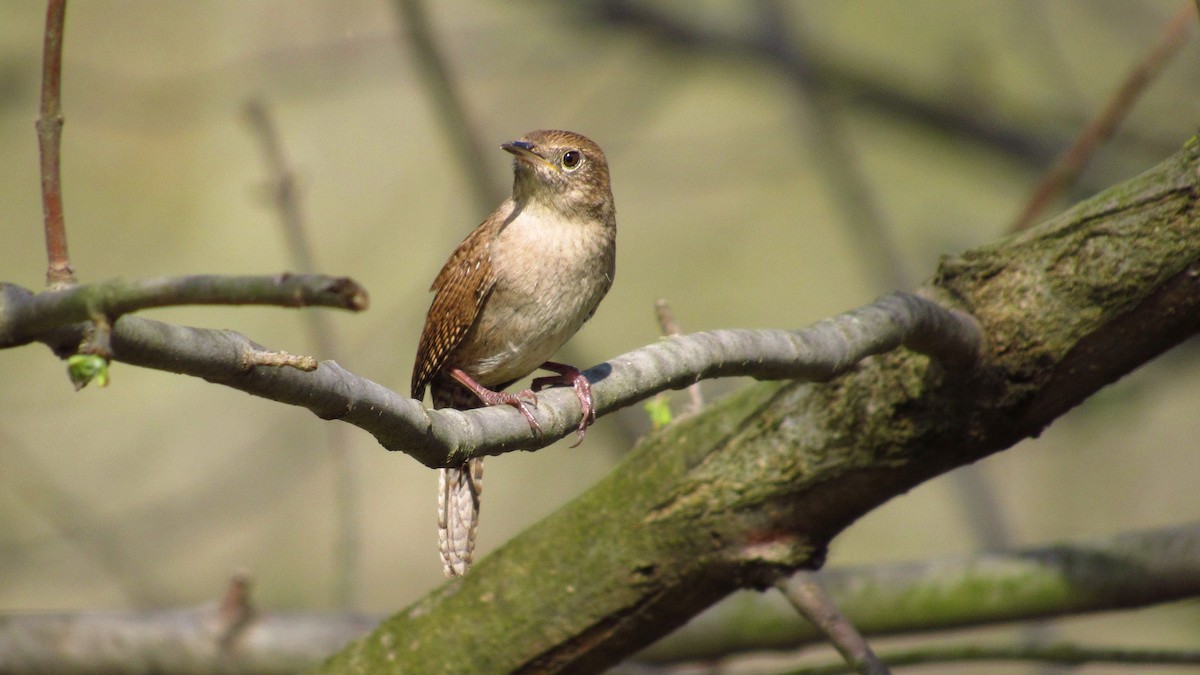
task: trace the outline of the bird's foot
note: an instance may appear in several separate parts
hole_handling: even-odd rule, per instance
[[[450,373],[453,378],[472,392],[485,406],[508,405],[515,407],[527,420],[533,432],[539,437],[543,435],[542,429],[530,410],[527,404],[537,407],[537,397],[534,389],[527,389],[515,394],[507,392],[500,392],[489,389],[480,384],[460,369],[454,368]]]
[[[532,391],[536,392],[546,387],[556,385],[569,385],[573,387],[580,404],[582,413],[580,421],[576,430],[577,442],[570,447],[576,447],[582,443],[588,426],[596,421],[596,413],[588,379],[575,367],[555,362],[547,362],[539,366],[543,369],[554,371],[558,375],[536,378],[532,382]]]

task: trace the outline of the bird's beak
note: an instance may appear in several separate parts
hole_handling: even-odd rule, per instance
[[[535,144],[525,141],[514,141],[501,144],[501,148],[512,154],[517,158],[533,165],[539,164],[547,167],[551,169],[557,170],[556,166],[534,151]]]

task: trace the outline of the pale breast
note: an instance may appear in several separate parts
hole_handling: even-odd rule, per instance
[[[526,208],[511,221],[493,242],[492,261],[496,276],[495,286],[454,359],[457,365],[485,386],[493,386],[524,377],[550,358],[590,317],[611,285],[615,268],[615,233],[612,227],[598,222],[561,221],[545,209]]]

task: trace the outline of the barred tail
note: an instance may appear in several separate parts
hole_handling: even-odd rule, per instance
[[[445,574],[451,577],[464,575],[472,563],[476,532],[479,518],[480,495],[482,490],[483,458],[474,458],[459,468],[440,469],[438,507],[439,548]]]

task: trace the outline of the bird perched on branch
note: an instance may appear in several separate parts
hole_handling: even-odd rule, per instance
[[[572,385],[581,405],[581,419],[577,428],[578,445],[595,416],[589,381],[576,368],[547,360],[589,319],[612,284],[615,271],[616,219],[607,161],[600,148],[584,136],[568,131],[538,130],[500,147],[514,155],[513,194],[458,245],[430,287],[435,294],[419,343],[412,378],[412,397],[422,400],[427,386],[431,391],[434,407],[463,409],[502,404],[518,408],[538,435],[542,432],[528,405],[536,405],[536,390],[555,384]],[[474,458],[458,468],[441,469],[439,492],[439,548],[447,576],[463,575],[472,561],[482,479],[482,458]],[[514,394],[502,390],[541,367],[557,375],[534,379],[531,389]]]

